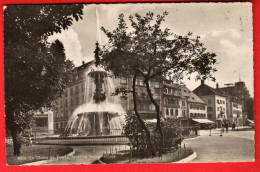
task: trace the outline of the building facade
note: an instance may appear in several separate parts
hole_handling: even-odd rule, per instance
[[[217,127],[221,127],[223,123],[227,121],[228,120],[227,116],[227,95],[224,94],[218,90],[210,87],[204,83],[203,79],[200,86],[196,88],[193,92],[201,98],[207,105],[207,109],[208,119],[216,122]]]
[[[188,118],[207,118],[206,104],[202,100],[186,87],[182,85],[178,84],[174,84],[173,82],[162,77],[156,77],[149,81],[150,89],[154,99],[160,107],[160,113],[161,117],[166,118],[182,118],[182,125],[185,126],[189,125]],[[64,132],[66,126],[69,119],[73,114],[76,108],[85,103],[86,103],[86,73],[91,70],[94,62],[90,62],[81,65],[74,70],[75,74],[73,82],[67,87],[62,95],[55,101],[54,116],[54,127],[55,133],[60,134]],[[142,119],[147,120],[156,119],[156,111],[155,107],[152,103],[147,93],[146,87],[143,78],[139,77],[136,81],[136,95],[137,109]],[[128,113],[134,113],[134,105],[132,93],[129,93],[126,97],[119,95],[121,104],[124,110]],[[132,90],[132,78],[113,78],[113,82],[116,87],[123,87],[127,90]]]

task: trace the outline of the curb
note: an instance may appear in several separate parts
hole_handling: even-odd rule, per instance
[[[187,163],[191,161],[197,157],[197,153],[196,152],[192,152],[194,153],[189,156],[181,160],[174,162],[169,162],[172,163]],[[101,164],[106,164],[108,163],[104,163],[101,159],[100,157],[98,160],[100,163]]]
[[[171,163],[187,163],[191,161],[197,157],[197,153],[196,152],[192,152],[194,153],[189,156],[181,160],[174,162]]]
[[[49,160],[45,160],[33,162],[24,164],[20,164],[23,165],[27,165],[25,166],[30,165],[41,165],[51,162],[58,160],[56,159],[47,159]],[[74,150],[66,155],[63,156],[69,157],[74,155],[75,154],[75,150],[73,149]]]
[[[182,140],[184,141],[193,140],[200,138],[200,136],[195,137]]]

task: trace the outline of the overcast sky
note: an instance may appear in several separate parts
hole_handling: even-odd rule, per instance
[[[252,25],[252,7],[251,3],[164,3],[157,3],[151,4],[148,3],[144,4],[91,4],[85,6],[83,20],[76,22],[67,30],[53,36],[49,40],[59,39],[64,45],[67,58],[72,59],[76,66],[81,65],[83,60],[88,61],[93,60],[94,56],[93,52],[95,49],[95,43],[99,37],[101,44],[105,44],[107,39],[102,31],[97,32],[96,8],[98,12],[100,26],[103,26],[110,31],[116,28],[118,21],[118,14],[123,13],[128,21],[128,16],[137,13],[143,15],[150,11],[156,14],[161,14],[165,11],[170,12],[162,26],[167,27],[175,34],[184,35],[191,31],[194,37],[198,35],[201,36],[201,40],[209,52],[213,52],[217,54],[217,61],[220,62],[216,65],[217,71],[214,75],[221,88],[227,83],[234,83],[239,81],[239,76],[246,84],[252,97],[253,93],[253,58]],[[200,81],[195,82],[194,77],[190,80],[184,79],[184,82],[191,91],[200,85]],[[206,80],[206,84],[215,87],[216,83]]]

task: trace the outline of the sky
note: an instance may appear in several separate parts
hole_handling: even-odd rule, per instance
[[[202,42],[209,52],[213,52],[217,55],[216,59],[218,63],[214,66],[219,70],[212,75],[216,78],[216,82],[206,80],[205,83],[210,86],[215,88],[217,82],[221,88],[225,84],[238,82],[239,80],[244,81],[252,97],[253,95],[253,50],[252,11],[252,4],[248,2],[244,3],[235,3],[152,3],[118,4],[89,4],[84,7],[84,13],[83,20],[75,21],[71,27],[60,34],[56,34],[50,37],[49,42],[58,39],[64,44],[66,57],[74,62],[75,66],[80,66],[83,60],[86,62],[94,59],[95,44],[98,40],[102,46],[107,43],[107,38],[100,29],[101,26],[110,31],[116,28],[118,23],[118,15],[123,13],[127,22],[129,16],[137,13],[143,16],[150,11],[156,14],[161,14],[165,11],[170,13],[166,16],[165,21],[162,26],[170,29],[172,33],[179,35],[185,35],[189,32],[192,32],[194,37],[200,36]],[[190,79],[184,78],[183,82],[191,91],[200,85],[200,81],[195,81],[195,76]]]

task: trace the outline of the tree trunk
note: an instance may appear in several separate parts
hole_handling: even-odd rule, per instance
[[[137,110],[136,95],[135,88],[136,80],[136,76],[137,78],[136,73],[133,78],[133,84],[132,88],[133,90],[133,96],[134,108],[135,114],[137,118],[140,123],[142,128],[144,129],[146,133],[146,137],[148,138],[146,138],[148,145],[148,146],[151,152],[152,156],[155,156],[155,152],[152,144],[150,131],[148,129],[143,121],[140,116]]]
[[[159,131],[160,137],[160,148],[163,148],[164,146],[164,134],[162,130],[160,116],[160,108],[159,106],[153,97],[152,93],[151,92],[149,84],[149,80],[145,78],[145,83],[148,95],[151,101],[154,105],[156,109],[157,126],[157,127]]]
[[[20,156],[21,154],[21,143],[19,130],[18,132],[16,129],[12,129],[11,132],[13,143],[14,156]]]

